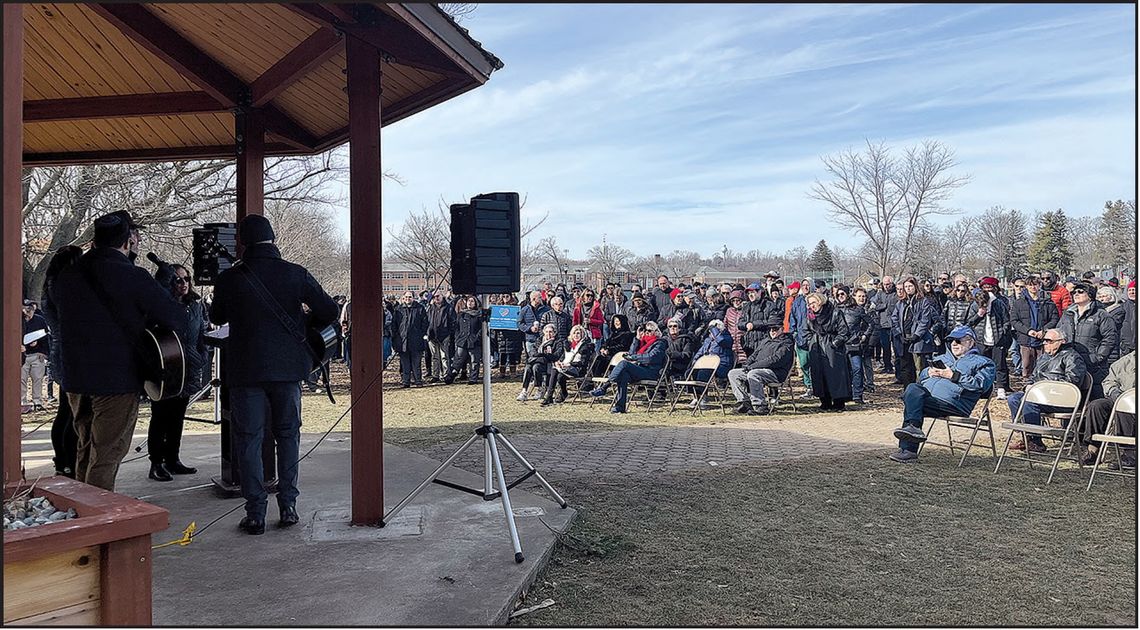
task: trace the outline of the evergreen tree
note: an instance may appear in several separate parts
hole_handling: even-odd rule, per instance
[[[1073,256],[1070,245],[1070,234],[1067,219],[1062,209],[1051,212],[1046,212],[1040,217],[1028,255],[1029,263],[1037,270],[1051,270],[1063,276],[1072,272]]]
[[[1133,264],[1136,258],[1136,208],[1135,201],[1126,201],[1118,200],[1114,202],[1106,202],[1099,222],[1097,238],[1096,255],[1097,261],[1114,269],[1118,269]]]
[[[830,249],[825,240],[821,239],[818,243],[811,255],[808,262],[809,271],[816,273],[832,274],[835,269],[835,263]]]

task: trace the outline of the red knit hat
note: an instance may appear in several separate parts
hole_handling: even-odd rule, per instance
[[[1128,289],[1136,288],[1137,284],[1136,280],[1131,280],[1127,286]]]
[[[987,276],[988,277],[982,277],[979,281],[979,285],[984,285],[988,284],[995,287],[999,286],[999,282],[996,278]]]
[[[798,282],[793,282],[787,286],[787,289],[791,291],[797,291],[800,287],[800,283]]]
[[[683,292],[683,290],[679,288],[675,288],[670,291],[670,299],[674,299]]]

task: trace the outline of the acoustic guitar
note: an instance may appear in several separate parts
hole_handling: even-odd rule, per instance
[[[182,392],[186,378],[186,370],[183,346],[177,334],[170,330],[157,327],[146,328],[139,343],[140,363],[146,395],[153,401],[160,401],[177,396]]]

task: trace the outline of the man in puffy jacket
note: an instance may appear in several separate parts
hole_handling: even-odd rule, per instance
[[[542,291],[532,290],[529,295],[529,302],[520,308],[518,329],[524,333],[524,345],[528,359],[535,356],[542,336],[541,331],[542,326],[540,322],[542,317],[550,308],[543,302]]]
[[[1041,273],[1042,289],[1049,294],[1050,298],[1056,305],[1059,317],[1074,302],[1068,290],[1065,286],[1058,282],[1057,276],[1051,271],[1045,271]]]
[[[998,292],[998,282],[996,278],[987,276],[980,279],[979,284],[985,297],[985,305],[978,307],[967,321],[967,325],[973,326],[981,347],[981,351],[995,362],[996,376],[997,398],[1003,401],[1006,397],[1006,391],[1009,387],[1009,382],[1006,358],[1011,341],[1010,317],[1008,304]],[[979,295],[978,300],[983,300]]]
[[[873,296],[869,297],[869,306],[878,317],[878,333],[882,356],[882,373],[893,373],[893,345],[891,337],[892,318],[898,298],[892,276],[883,276],[881,289]]]
[[[428,382],[434,383],[443,380],[450,380],[452,376],[453,346],[453,339],[456,327],[456,310],[447,303],[442,292],[436,292],[426,308],[428,347],[431,357],[429,364],[429,371]]]
[[[553,324],[556,329],[556,339],[565,340],[569,338],[569,332],[573,325],[571,316],[569,312],[565,310],[565,298],[556,294],[550,301],[550,309],[541,315],[539,322],[539,330],[549,324]]]
[[[414,299],[414,294],[410,291],[405,291],[400,300],[400,304],[393,310],[392,333],[393,350],[398,354],[400,361],[402,387],[409,388],[413,382],[418,386],[423,386],[422,371],[422,356],[427,343],[425,339],[428,327],[427,312],[423,304]]]
[[[1078,282],[1071,293],[1073,304],[1064,311],[1059,325],[1068,341],[1085,362],[1092,379],[1092,389],[1089,395],[1091,400],[1103,397],[1102,382],[1108,372],[1110,356],[1117,346],[1118,334],[1115,321],[1092,297],[1096,294],[1090,285]]]
[[[737,413],[752,415],[764,415],[768,413],[768,406],[766,402],[766,385],[783,383],[790,372],[794,356],[792,336],[785,335],[782,329],[782,322],[775,320],[766,325],[767,330],[744,365],[728,371],[728,379],[735,397],[739,405],[736,409]]]
[[[1044,352],[1038,359],[1033,373],[1026,383],[1026,390],[1034,383],[1045,381],[1069,382],[1079,388],[1084,380],[1087,369],[1084,360],[1072,344],[1068,343],[1064,332],[1059,329],[1051,329],[1046,331],[1042,337]],[[1070,412],[1071,408],[1063,408],[1026,402],[1022,411],[1022,421],[1029,424],[1041,425],[1040,413],[1055,413]],[[1028,435],[1028,444],[1024,444],[1018,439],[1010,443],[1009,450],[1028,450],[1034,452],[1044,452],[1045,448],[1039,436]],[[1011,417],[1015,417],[1024,397],[1023,391],[1010,395],[1008,402]]]
[[[1033,372],[1038,358],[1042,350],[1042,339],[1046,330],[1055,327],[1059,320],[1055,305],[1047,293],[1041,290],[1040,281],[1036,276],[1029,276],[1025,281],[1025,287],[1022,294],[1016,296],[1011,302],[1010,323],[1017,337],[1018,348],[1021,358],[1022,377],[1027,380]]]
[[[963,325],[952,330],[947,337],[950,343],[949,351],[937,357],[945,367],[927,367],[921,371],[919,383],[908,384],[902,395],[904,406],[902,426],[894,431],[894,435],[899,441],[899,450],[889,456],[895,462],[911,462],[917,460],[919,444],[927,439],[921,428],[925,416],[941,416],[945,415],[968,416],[973,410],[978,400],[993,388],[995,376],[995,367],[993,361],[979,352],[975,330]]]

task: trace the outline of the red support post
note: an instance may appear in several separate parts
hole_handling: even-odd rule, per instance
[[[21,480],[20,362],[16,344],[22,341],[21,307],[22,295],[22,226],[23,70],[23,4],[4,4],[0,16],[0,30],[2,34],[2,127],[3,161],[0,167],[0,198],[2,202],[0,220],[0,276],[4,286],[0,303],[0,372],[0,413],[3,423],[3,464],[4,482]]]
[[[357,525],[380,525],[384,506],[383,489],[382,386],[381,378],[383,313],[381,270],[381,152],[380,145],[381,107],[380,103],[381,69],[380,53],[375,47],[354,37],[346,37],[347,76],[349,112],[351,285],[353,350],[351,370],[351,394],[353,405],[351,416],[351,523]]]

